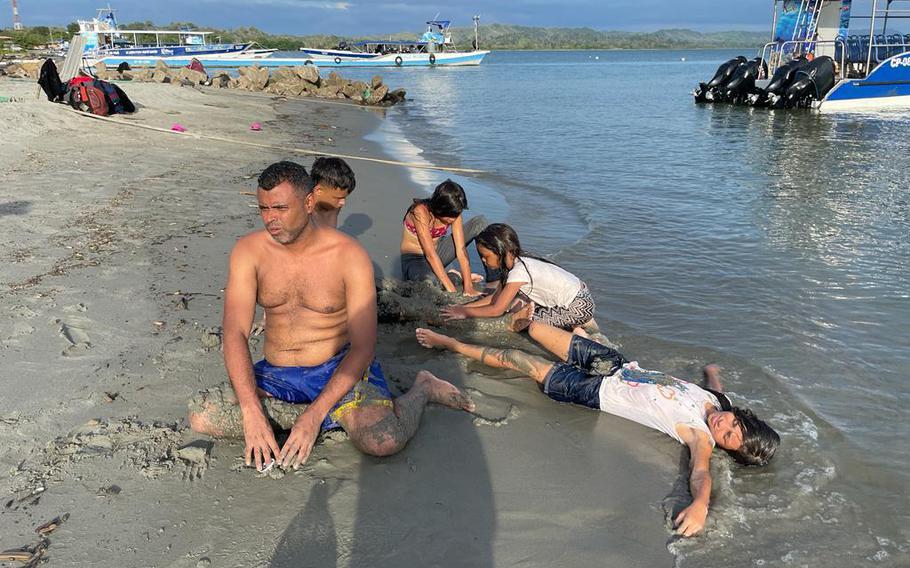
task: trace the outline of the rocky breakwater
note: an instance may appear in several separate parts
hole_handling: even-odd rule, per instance
[[[167,83],[183,86],[201,86],[269,93],[289,97],[310,97],[345,100],[364,105],[375,106],[389,106],[405,100],[406,94],[404,89],[393,90],[384,84],[380,76],[374,76],[370,82],[348,80],[332,72],[326,77],[322,77],[317,67],[311,65],[292,67],[280,67],[273,69],[256,66],[239,68],[236,76],[220,71],[210,76],[203,72],[188,68],[171,68],[159,61],[156,67],[139,70],[113,70],[100,63],[95,66],[96,75],[102,80],[131,80],[149,82]]]
[[[12,78],[22,78],[37,79],[39,74],[41,63],[29,61],[30,62],[16,62],[10,63],[4,66],[0,64],[0,76],[8,76]]]

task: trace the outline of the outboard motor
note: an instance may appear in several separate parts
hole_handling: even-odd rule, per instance
[[[807,58],[800,56],[779,67],[775,72],[768,85],[763,89],[759,89],[749,97],[749,104],[756,106],[773,106],[776,102],[783,94],[792,81],[796,72],[809,63]]]
[[[833,58],[826,56],[816,58],[794,73],[793,81],[786,89],[785,94],[775,103],[775,108],[809,107],[814,100],[821,100],[834,86],[836,81]]]
[[[756,89],[755,84],[761,73],[767,71],[766,65],[763,59],[759,57],[738,66],[733,76],[725,87],[727,100],[735,104],[741,104],[745,102],[749,95],[753,93]]]
[[[717,70],[713,78],[707,83],[700,83],[698,88],[693,92],[696,102],[711,102],[718,99],[719,89],[725,86],[729,81],[740,64],[746,62],[745,56],[739,56],[720,65]]]

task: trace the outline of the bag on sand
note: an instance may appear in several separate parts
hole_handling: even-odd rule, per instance
[[[52,59],[47,59],[41,67],[38,82],[50,102],[61,102],[67,91],[67,89],[60,79],[56,64]]]
[[[106,96],[103,90],[93,85],[93,81],[90,77],[88,81],[81,80],[77,81],[75,80],[84,78],[78,77],[70,82],[70,87],[65,98],[69,105],[78,110],[101,116],[107,116],[109,113],[109,109]]]
[[[93,85],[103,91],[106,97],[110,114],[133,113],[136,109],[134,105],[123,90],[115,84],[97,79],[93,81]]]

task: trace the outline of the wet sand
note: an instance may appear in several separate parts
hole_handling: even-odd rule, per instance
[[[241,464],[242,443],[208,439],[186,430],[186,404],[200,391],[225,385],[218,330],[228,253],[236,238],[260,226],[250,193],[263,166],[280,159],[295,159],[309,167],[313,159],[227,143],[182,137],[96,121],[34,97],[34,83],[0,78],[0,94],[24,97],[22,102],[0,104],[3,139],[0,154],[0,261],[0,385],[0,550],[32,543],[35,527],[67,511],[71,517],[51,535],[46,556],[58,566],[592,566],[672,566],[664,498],[677,493],[684,453],[672,440],[616,418],[547,400],[528,379],[488,371],[451,355],[421,349],[412,338],[420,317],[382,324],[378,353],[394,392],[404,392],[422,367],[469,390],[479,405],[476,416],[434,406],[426,410],[419,433],[399,455],[381,459],[362,456],[339,434],[325,435],[301,470],[261,475]],[[382,112],[318,101],[280,102],[272,97],[145,84],[125,85],[141,112],[123,120],[167,128],[178,122],[189,131],[251,141],[383,157],[381,147],[362,138],[382,120]],[[401,167],[351,161],[359,183],[341,218],[341,226],[369,249],[378,278],[396,275],[401,216],[411,197],[424,194]],[[252,338],[254,358],[261,350],[261,338]],[[262,122],[262,132],[248,131],[251,122]],[[498,341],[523,341],[500,333]],[[454,328],[464,338],[476,331]]]

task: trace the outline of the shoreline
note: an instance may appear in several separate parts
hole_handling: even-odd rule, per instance
[[[425,367],[467,389],[485,404],[492,422],[437,407],[428,408],[417,436],[400,455],[382,459],[367,458],[333,435],[324,437],[303,469],[263,478],[238,463],[242,443],[210,440],[183,430],[187,402],[196,391],[226,382],[217,342],[227,252],[238,236],[260,226],[253,204],[244,196],[265,164],[285,158],[313,162],[268,151],[111,126],[30,96],[35,84],[0,79],[0,92],[11,86],[28,100],[0,105],[0,118],[15,126],[6,133],[9,151],[0,156],[7,269],[2,284],[28,283],[0,298],[5,317],[0,343],[8,392],[0,417],[0,470],[3,489],[15,493],[44,487],[37,495],[0,510],[0,531],[5,549],[30,541],[33,526],[67,511],[72,516],[52,537],[48,558],[74,566],[297,566],[303,557],[317,565],[376,566],[427,565],[499,566],[533,558],[532,565],[584,566],[607,559],[616,565],[671,566],[660,505],[674,483],[679,448],[660,442],[642,449],[632,441],[643,437],[640,427],[597,413],[552,403],[525,380],[485,374],[455,357],[424,351],[413,342],[411,325],[384,325],[377,351],[395,392],[406,390],[417,369]],[[250,97],[150,84],[124,86],[141,109],[132,119],[164,126],[179,121],[192,131],[318,145],[328,150],[385,155],[380,143],[368,139],[384,119],[357,114],[366,109],[308,101],[273,104],[273,97]],[[401,215],[410,197],[424,194],[404,167],[352,162],[359,183],[339,223],[366,246],[381,276],[396,271]],[[171,454],[187,442],[203,448],[202,468]],[[262,133],[246,130],[253,120],[263,123]]]

